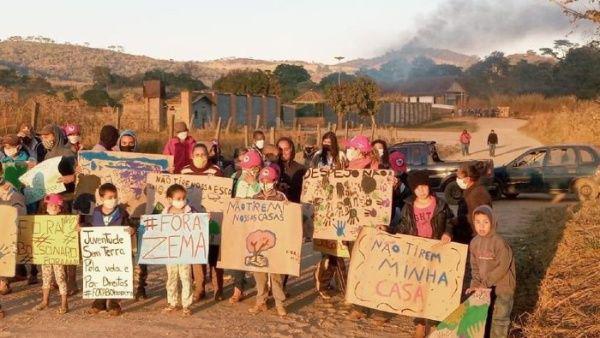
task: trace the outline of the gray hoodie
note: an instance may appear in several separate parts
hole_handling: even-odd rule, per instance
[[[491,222],[491,228],[489,233],[485,236],[478,235],[471,241],[469,246],[470,254],[470,262],[472,270],[472,274],[471,287],[483,287],[488,288],[495,287],[496,294],[513,295],[516,285],[516,273],[514,257],[511,248],[501,235],[496,233],[497,223],[494,213],[490,206],[486,205],[482,205],[475,209],[472,216],[479,213],[483,213],[487,215]]]
[[[120,151],[123,151],[123,149],[121,149],[121,139],[125,136],[132,136],[135,141],[134,147],[132,151],[132,152],[136,152],[137,151],[138,143],[137,137],[134,131],[132,130],[127,129],[120,133],[117,143],[118,144],[114,147],[116,148]]]
[[[71,148],[68,143],[68,141],[60,127],[56,125],[52,125],[53,131],[55,139],[55,143],[53,147],[49,149],[45,157],[45,160],[62,156],[62,158],[58,166],[58,170],[63,176],[68,175],[73,175],[75,171],[77,159],[76,154]],[[75,183],[65,184],[67,194],[75,191]]]

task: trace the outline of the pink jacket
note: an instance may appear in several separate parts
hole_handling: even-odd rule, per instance
[[[472,136],[468,133],[462,133],[460,136],[460,140],[461,144],[466,144],[470,143],[471,137]]]
[[[191,163],[191,155],[196,142],[191,136],[189,136],[182,142],[176,137],[170,139],[165,146],[163,150],[163,154],[168,155],[172,155],[174,158],[174,173],[179,174],[183,168]]]

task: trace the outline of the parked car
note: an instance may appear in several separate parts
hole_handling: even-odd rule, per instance
[[[430,182],[434,191],[444,193],[446,201],[450,204],[456,204],[461,197],[463,192],[456,182],[456,173],[458,169],[466,163],[472,162],[476,163],[481,173],[481,181],[493,195],[495,187],[493,178],[494,168],[494,164],[492,159],[463,161],[445,161],[440,158],[437,150],[435,141],[416,141],[414,142],[404,142],[393,145],[389,149],[390,153],[398,151],[402,152],[405,156],[408,171],[413,170],[425,170],[429,171]]]
[[[564,193],[571,192],[576,194],[580,200],[594,200],[598,198],[600,183],[600,153],[597,148],[587,145],[556,145],[535,148],[527,151],[505,165],[501,167],[495,168],[495,183],[499,192],[508,198],[515,198],[521,193]]]

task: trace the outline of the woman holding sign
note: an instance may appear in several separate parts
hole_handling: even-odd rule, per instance
[[[427,171],[411,171],[408,176],[408,182],[413,195],[405,200],[405,204],[402,210],[400,224],[396,227],[391,229],[391,233],[397,233],[439,240],[444,244],[451,241],[452,232],[452,228],[450,220],[454,217],[452,212],[447,203],[442,199],[436,196],[430,188],[429,175]],[[416,318],[414,321],[416,328],[415,337],[424,337],[430,332],[426,332],[428,326],[437,324],[422,318]]]
[[[192,153],[192,163],[184,167],[181,172],[182,174],[191,175],[210,176],[223,177],[223,174],[219,167],[209,162],[209,153],[205,144],[201,143],[197,143],[194,147]],[[213,238],[218,234],[210,232],[210,238],[208,262],[208,272],[213,274],[212,282],[214,293],[214,300],[218,301],[222,300],[223,286],[223,279],[224,273],[223,269],[217,268],[217,264],[220,247],[220,243]],[[194,282],[194,294],[193,296],[194,302],[198,302],[205,297],[205,287],[207,275],[207,265],[193,264],[192,271]],[[208,228],[214,230],[214,224]],[[217,224],[217,231],[219,225]]]

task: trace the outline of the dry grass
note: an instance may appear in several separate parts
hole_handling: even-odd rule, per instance
[[[587,101],[578,101],[574,96],[546,97],[540,94],[527,94],[518,96],[510,95],[496,95],[486,100],[471,98],[469,101],[469,107],[481,107],[510,106],[511,115],[517,117],[525,117],[542,113],[552,113],[567,110],[577,110],[591,102]]]
[[[556,113],[535,115],[530,117],[529,122],[522,130],[546,144],[567,143],[584,143],[596,145],[600,145],[600,104],[588,103],[581,106],[577,109],[566,110]]]
[[[600,291],[600,272],[598,268],[600,264],[600,223],[600,204],[593,203],[581,206],[566,225],[563,236],[558,245],[557,249],[541,282],[537,303],[532,313],[525,321],[523,328],[524,335],[528,337],[600,337]]]

